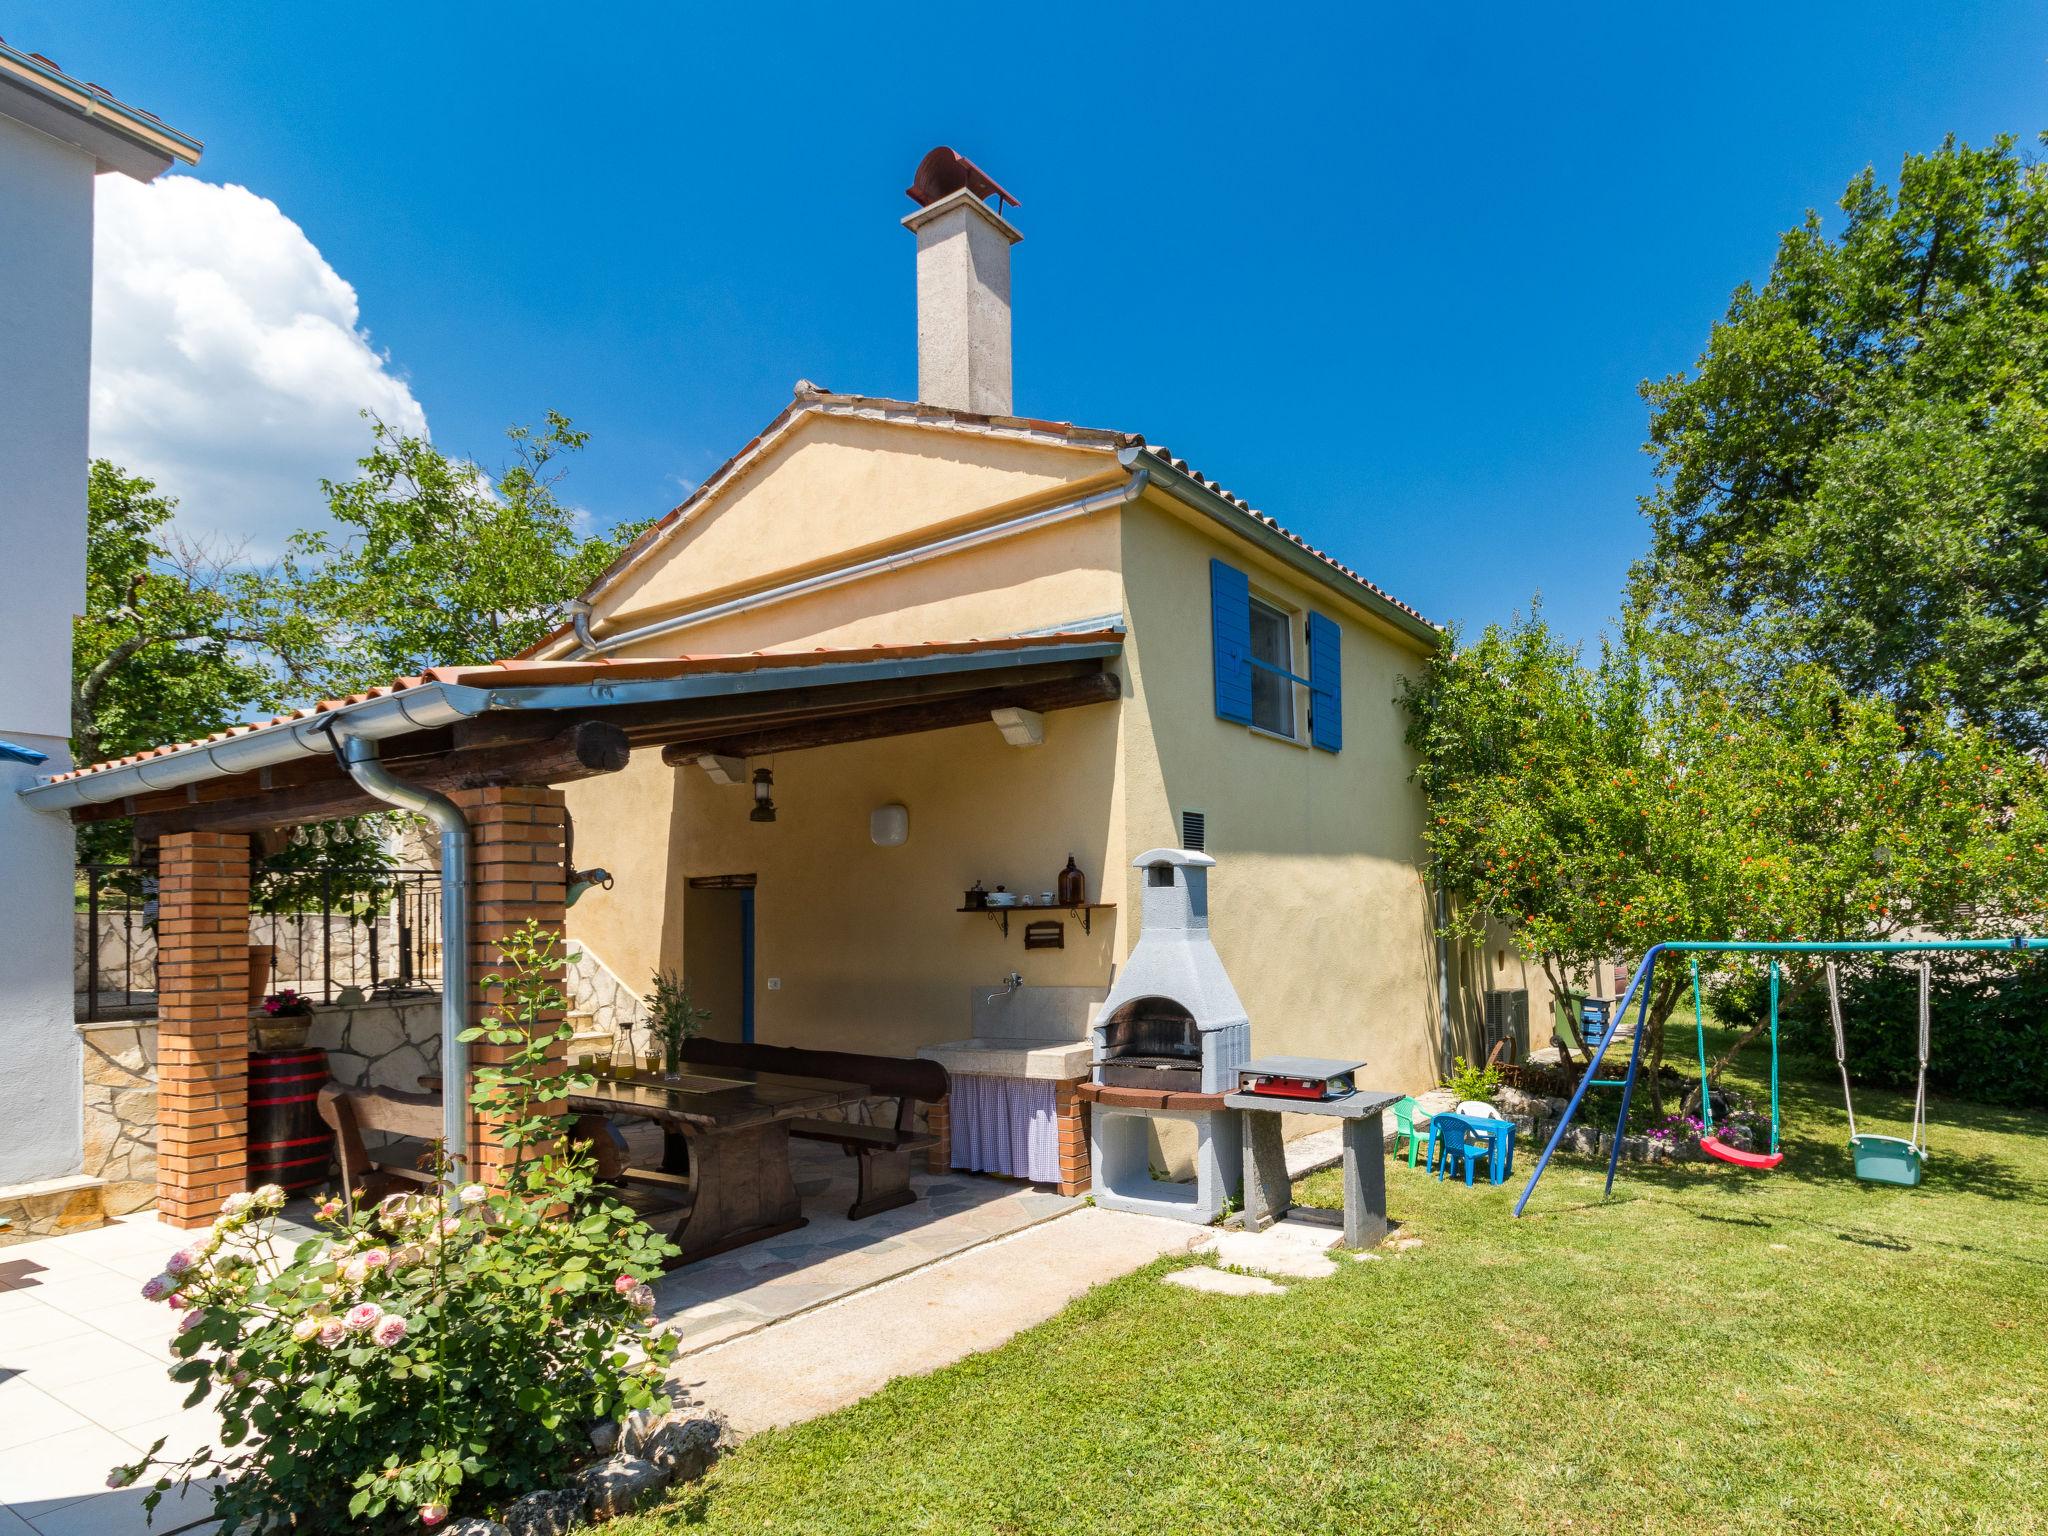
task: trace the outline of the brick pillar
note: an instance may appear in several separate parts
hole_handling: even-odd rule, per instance
[[[1092,1188],[1087,1108],[1077,1095],[1082,1081],[1061,1081],[1055,1085],[1056,1116],[1059,1130],[1060,1194],[1070,1196],[1087,1194]]]
[[[928,1150],[928,1167],[935,1175],[951,1171],[950,1120],[949,1098],[943,1097],[925,1110],[927,1131],[936,1138],[936,1144]]]
[[[562,936],[566,909],[563,877],[564,799],[559,791],[543,787],[517,786],[458,791],[451,796],[468,820],[471,834],[472,920],[470,946],[473,986],[472,1016],[478,1023],[494,1015],[502,997],[484,980],[502,968],[501,945],[504,938],[532,919]],[[492,1117],[476,1115],[471,1122],[471,1161],[462,1176],[496,1184],[517,1153],[500,1142]],[[470,1046],[472,1067],[504,1061],[511,1049],[477,1041]],[[539,1022],[558,1027],[564,1015],[557,1009]],[[559,970],[553,979],[558,990],[564,982]]]
[[[166,834],[159,842],[158,986],[158,1218],[182,1229],[205,1226],[217,1215],[226,1196],[246,1185],[247,1072],[249,1032],[248,976],[249,838],[240,834],[191,832]]]

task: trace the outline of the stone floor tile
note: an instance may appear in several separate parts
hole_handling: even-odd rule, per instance
[[[30,1292],[27,1303],[0,1313],[0,1366],[9,1363],[9,1357],[19,1350],[33,1347],[39,1344],[92,1332],[93,1328],[90,1322],[50,1306],[39,1293]]]
[[[136,1347],[102,1332],[90,1331],[71,1337],[53,1340],[10,1351],[4,1364],[52,1396],[75,1404],[74,1386],[139,1368],[161,1369],[156,1359]]]
[[[89,1320],[94,1312],[139,1299],[138,1282],[102,1269],[95,1276],[72,1279],[46,1287],[45,1302],[58,1310]]]
[[[24,1377],[16,1375],[0,1382],[0,1466],[25,1458],[19,1448],[65,1431],[89,1426],[88,1419],[41,1390]],[[10,1501],[1,1493],[0,1504]]]
[[[170,1359],[169,1345],[175,1334],[178,1315],[164,1303],[143,1301],[138,1297],[133,1300],[95,1311],[80,1320],[102,1332],[136,1345],[157,1358]]]
[[[0,1536],[38,1536],[33,1526],[7,1506],[0,1506]]]
[[[1164,1277],[1164,1283],[1202,1292],[1233,1295],[1285,1295],[1285,1288],[1271,1279],[1205,1267],[1192,1267],[1172,1272]]]
[[[105,1490],[107,1473],[115,1466],[135,1460],[136,1451],[128,1441],[95,1424],[84,1424],[16,1447],[0,1457],[0,1500],[38,1528],[49,1512]]]
[[[146,1488],[102,1492],[34,1516],[33,1526],[39,1536],[163,1536],[166,1532],[180,1530],[180,1536],[196,1536],[219,1529],[212,1521],[186,1530],[180,1529],[211,1514],[210,1484],[204,1483],[187,1488],[167,1490],[151,1524],[142,1509]]]
[[[52,1395],[101,1426],[123,1433],[133,1426],[155,1422],[181,1413],[192,1384],[171,1381],[166,1364],[154,1361],[67,1387],[39,1384]]]

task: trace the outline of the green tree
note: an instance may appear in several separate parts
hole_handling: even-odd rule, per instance
[[[100,458],[89,470],[86,609],[73,628],[72,751],[81,763],[119,756],[163,742],[203,735],[245,718],[248,709],[275,702],[281,680],[261,654],[267,638],[252,625],[249,609],[254,574],[242,569],[241,552],[184,537],[173,526],[175,499],[159,494],[155,483]]]
[[[592,535],[555,493],[561,456],[585,446],[588,435],[551,411],[543,428],[513,427],[514,462],[496,475],[373,419],[374,444],[354,479],[323,483],[336,531],[307,530],[291,539],[273,619],[282,643],[297,653],[320,656],[307,671],[321,693],[342,694],[438,665],[479,663],[515,655],[563,623],[568,603],[596,578],[643,524]]]
[[[1761,699],[1788,669],[1816,663],[1840,678],[1847,693],[1893,699],[1909,717],[1946,712],[2034,747],[2048,746],[2048,325],[2048,168],[2025,162],[2009,137],[1977,150],[1950,139],[1934,154],[1907,158],[1895,194],[1866,170],[1845,191],[1841,233],[1830,238],[1816,213],[1784,236],[1764,286],[1739,288],[1694,369],[1644,386],[1660,486],[1642,502],[1654,532],[1652,551],[1633,574],[1634,600],[1652,619],[1665,660],[1699,687],[1732,687]]]
[[[1785,670],[1774,683],[1769,710],[1721,693],[1690,693],[1659,675],[1631,627],[1590,666],[1552,635],[1538,615],[1447,648],[1403,693],[1430,813],[1425,835],[1432,883],[1451,897],[1451,934],[1477,942],[1489,918],[1508,927],[1557,988],[1572,970],[1636,956],[1661,939],[1881,937],[1914,926],[1961,932],[2010,927],[2048,901],[2048,790],[2040,763],[1981,727],[1922,720],[1909,729],[1889,700],[1854,698],[1819,667]],[[1662,1065],[1665,1022],[1684,994],[1687,976],[1668,965],[1650,996],[1645,1049],[1653,1069]]]

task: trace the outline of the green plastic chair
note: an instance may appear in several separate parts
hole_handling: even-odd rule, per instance
[[[1419,1144],[1417,1131],[1414,1122],[1417,1101],[1412,1097],[1404,1096],[1393,1105],[1393,1113],[1396,1121],[1397,1135],[1405,1135],[1408,1139],[1407,1163],[1412,1169],[1416,1164]],[[1420,1135],[1427,1136],[1426,1128]]]

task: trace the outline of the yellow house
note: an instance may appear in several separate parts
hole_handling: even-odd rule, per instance
[[[1536,1019],[1548,1017],[1548,990],[1510,951],[1447,955],[1422,869],[1423,815],[1396,695],[1439,643],[1440,631],[1412,609],[1141,436],[1010,414],[1008,268],[1016,230],[965,175],[930,188],[906,223],[918,237],[920,403],[834,393],[801,381],[788,408],[582,594],[575,623],[530,653],[535,662],[813,652],[818,667],[873,668],[910,652],[978,664],[994,653],[1040,668],[1045,706],[940,712],[887,736],[751,717],[567,790],[579,859],[615,876],[569,912],[569,935],[613,992],[644,992],[657,969],[685,972],[717,1038],[898,1055],[985,1032],[988,1009],[1043,990],[1036,1017],[1067,1022],[1075,1039],[1137,937],[1141,851],[1193,845],[1213,855],[1211,933],[1251,1020],[1253,1051],[1362,1059],[1372,1085],[1418,1091],[1435,1083],[1452,1051],[1484,1050],[1482,992],[1521,987]],[[1085,878],[1087,905],[995,913],[962,910],[971,887],[1053,897],[1070,856]],[[1054,686],[1080,658],[1114,682]]]

